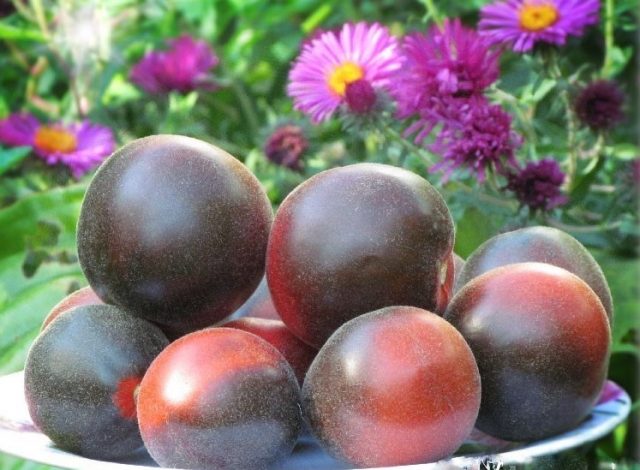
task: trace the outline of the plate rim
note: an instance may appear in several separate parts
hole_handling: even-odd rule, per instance
[[[520,464],[531,463],[534,459],[547,455],[551,455],[593,442],[607,435],[628,418],[631,408],[631,399],[626,391],[620,386],[621,394],[609,401],[594,405],[589,417],[576,428],[552,437],[526,444],[522,447],[494,453],[482,453],[454,456],[437,462],[404,466],[384,467],[390,469],[418,469],[439,468],[443,464],[452,464],[464,467],[488,460],[498,464]],[[2,426],[2,415],[0,415],[0,438],[0,452],[30,461],[67,469],[81,469],[90,467],[97,470],[135,470],[161,468],[114,461],[95,460],[50,446],[46,449],[47,455],[38,454],[34,457],[21,449],[17,451],[4,444],[6,437],[15,437],[20,432]],[[23,384],[23,370],[0,376],[0,391],[10,383],[15,387],[15,382]],[[569,445],[581,427],[584,434],[587,430],[588,438],[584,438],[577,444]],[[72,466],[64,461],[70,457],[79,459],[78,466]],[[30,431],[46,438],[44,434],[34,429]],[[567,442],[558,448],[558,440]],[[591,422],[585,430],[584,425]]]

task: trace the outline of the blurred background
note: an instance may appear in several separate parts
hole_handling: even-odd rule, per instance
[[[567,231],[587,246],[603,268],[612,291],[615,308],[610,376],[633,397],[632,416],[609,436],[591,446],[541,462],[535,468],[633,468],[640,459],[638,447],[639,288],[638,235],[638,182],[640,178],[637,108],[637,0],[603,0],[599,22],[556,51],[557,75],[544,75],[544,53],[520,54],[507,50],[500,57],[500,78],[488,96],[513,116],[513,127],[526,141],[516,155],[522,166],[543,157],[554,159],[564,170],[573,146],[579,145],[581,153],[571,183],[555,187],[563,203],[537,206],[521,192],[506,189],[509,182],[498,173],[484,181],[472,172],[456,172],[449,180],[431,167],[440,157],[427,145],[416,146],[387,113],[384,133],[378,121],[352,119],[341,114],[318,125],[296,110],[287,92],[288,74],[306,38],[351,21],[381,22],[395,35],[426,30],[440,17],[459,18],[472,29],[477,26],[480,9],[489,2],[482,0],[328,0],[261,1],[257,0],[0,0],[0,375],[22,369],[26,353],[48,311],[65,295],[86,284],[75,253],[75,227],[84,192],[95,167],[116,148],[138,137],[161,133],[185,134],[214,143],[236,156],[261,180],[275,208],[294,187],[312,175],[329,168],[366,160],[403,166],[427,178],[445,196],[456,224],[456,252],[464,258],[486,239],[500,232],[530,225],[551,225]],[[601,79],[611,82],[620,96],[615,124],[604,131],[581,121],[575,102],[589,84]],[[0,470],[47,468],[0,454]]]

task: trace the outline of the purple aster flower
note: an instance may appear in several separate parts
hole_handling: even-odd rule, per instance
[[[63,164],[67,166],[75,178],[79,178],[84,174],[97,166],[115,150],[115,142],[113,134],[109,128],[91,123],[87,121],[67,125],[59,123],[43,125],[35,117],[29,114],[12,114],[4,120],[0,120],[0,142],[12,146],[31,146],[36,154],[44,160],[49,165]]]
[[[576,114],[581,121],[593,130],[606,130],[610,129],[624,119],[623,108],[625,95],[614,81],[603,80],[599,80],[589,84],[579,92],[574,104]]]
[[[215,89],[215,85],[209,74],[210,70],[218,64],[219,59],[205,41],[198,41],[187,35],[183,35],[176,39],[168,41],[169,49],[164,51],[153,51],[146,54],[132,69],[130,73],[130,79],[148,93],[153,94],[160,94],[175,91],[185,93],[198,89]]]
[[[398,52],[397,40],[391,35],[386,28],[376,23],[372,24],[362,23],[345,23],[338,32],[328,31],[306,44],[290,70],[287,92],[293,99],[295,108],[309,115],[314,122],[318,123],[330,117],[346,100],[347,88],[352,84],[361,80],[367,81],[375,91],[388,89],[392,78],[402,65],[402,57]]]
[[[265,154],[269,160],[279,165],[287,167],[294,170],[301,170],[300,159],[307,149],[309,144],[301,127],[294,125],[286,125],[275,130],[267,140],[264,148]]]
[[[509,175],[507,189],[513,191],[522,205],[527,205],[532,211],[539,210],[546,211],[563,204],[567,202],[567,197],[561,193],[560,188],[564,181],[565,177],[558,164],[554,159],[548,158],[537,162],[529,162],[526,167],[518,172]]]
[[[441,106],[440,101],[444,98],[458,98],[462,100],[475,96],[480,96],[489,85],[496,81],[499,75],[499,53],[489,49],[489,42],[474,30],[463,26],[458,19],[445,21],[442,27],[433,26],[427,34],[415,33],[408,35],[403,42],[403,51],[407,60],[398,79],[394,83],[392,93],[398,102],[398,114],[402,119],[419,112],[423,118],[430,118],[424,114],[435,115]]]
[[[433,152],[441,155],[442,161],[432,167],[430,171],[445,170],[444,179],[447,180],[453,170],[460,167],[465,167],[477,174],[480,181],[484,181],[486,169],[494,168],[500,173],[506,173],[507,165],[516,166],[515,151],[522,143],[522,139],[511,127],[511,116],[498,105],[491,105],[482,98],[467,102],[449,111],[450,115],[444,123],[435,141],[430,147]]]
[[[571,35],[576,36],[582,35],[585,28],[598,22],[600,4],[600,0],[501,0],[485,6],[481,9],[479,27],[480,32],[484,35],[493,43],[512,43],[514,52],[529,52],[538,41],[561,46],[565,44],[567,37]]]

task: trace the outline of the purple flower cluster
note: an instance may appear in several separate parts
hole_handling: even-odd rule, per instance
[[[441,155],[443,160],[432,167],[432,170],[445,170],[445,181],[454,169],[461,167],[468,168],[477,174],[480,181],[484,181],[486,169],[494,167],[499,173],[507,173],[507,166],[517,167],[514,150],[520,146],[522,139],[511,127],[511,117],[499,105],[490,105],[480,99],[476,102],[471,101],[461,106],[457,116],[446,121],[434,144],[430,147],[432,151]]]
[[[164,51],[152,51],[146,54],[132,69],[130,73],[130,79],[149,94],[161,94],[175,91],[186,93],[198,89],[215,89],[215,84],[209,74],[211,70],[218,64],[219,60],[208,44],[203,41],[197,41],[186,34],[176,39],[168,41],[169,48]]]
[[[475,30],[462,26],[459,20],[446,20],[442,27],[434,26],[426,34],[414,33],[405,38],[402,46],[407,61],[397,81],[394,95],[398,103],[398,117],[403,118],[417,116],[417,120],[405,130],[407,135],[413,135],[416,143],[423,143],[435,128],[440,126],[439,134],[429,148],[443,159],[430,170],[444,170],[446,180],[455,168],[466,168],[477,174],[480,181],[484,180],[486,171],[493,168],[503,173],[507,165],[515,165],[514,155],[521,142],[520,137],[511,129],[511,117],[499,106],[490,104],[484,96],[485,90],[496,81],[499,75],[499,53],[491,49],[489,41],[479,35]]]
[[[422,144],[435,127],[441,126],[440,134],[432,148],[442,156],[443,162],[433,167],[445,169],[446,175],[461,165],[477,172],[482,180],[489,167],[502,168],[506,162],[513,162],[514,153],[520,141],[511,129],[511,118],[499,107],[490,105],[484,96],[484,92],[499,76],[499,52],[490,49],[490,42],[456,19],[445,21],[442,26],[434,26],[426,33],[412,33],[405,37],[400,45],[389,33],[387,29],[377,24],[346,24],[340,29],[317,33],[306,42],[290,73],[288,91],[294,102],[295,108],[308,114],[315,123],[328,118],[340,107],[355,115],[369,114],[374,111],[379,92],[387,92],[397,102],[397,116],[401,119],[417,118],[404,134],[414,136],[415,143]],[[492,122],[479,123],[482,118]]]
[[[430,170],[443,170],[445,180],[457,168],[465,168],[484,181],[487,171],[495,171],[509,179],[509,184],[525,204],[534,209],[549,209],[563,202],[560,187],[564,176],[555,162],[547,161],[529,164],[521,171],[515,159],[515,152],[522,144],[522,138],[512,129],[512,117],[500,106],[489,102],[484,92],[499,79],[500,45],[510,43],[516,52],[527,52],[539,41],[562,46],[568,37],[581,35],[586,27],[598,22],[599,0],[498,0],[482,8],[479,31],[463,26],[459,19],[448,19],[424,32],[414,32],[397,41],[382,25],[365,23],[349,24],[329,30],[318,30],[303,43],[302,49],[289,74],[288,94],[293,98],[295,108],[309,115],[314,123],[327,120],[338,108],[355,115],[372,114],[381,108],[375,106],[381,92],[388,94],[396,104],[396,117],[401,120],[411,120],[404,133],[405,138],[411,136],[416,144],[425,146],[442,158]],[[592,127],[609,125],[618,118],[613,109],[617,98],[601,86],[583,99],[581,111]],[[599,121],[590,110],[596,108],[606,114]],[[537,188],[540,192],[536,201],[532,195]]]
[[[507,189],[512,190],[522,205],[528,206],[531,211],[541,210],[546,211],[566,203],[568,198],[561,193],[560,188],[564,181],[565,177],[558,164],[554,159],[549,158],[536,162],[529,162],[526,167],[508,176],[508,182]]]
[[[58,123],[50,124],[42,124],[31,114],[12,114],[4,120],[0,120],[0,143],[12,146],[31,146],[36,154],[44,160],[49,165],[63,164],[67,166],[75,178],[79,178],[87,172],[96,167],[115,150],[115,142],[112,129],[85,121],[79,123],[67,124]]]

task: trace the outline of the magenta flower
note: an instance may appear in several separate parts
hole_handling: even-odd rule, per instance
[[[560,188],[564,181],[565,177],[558,164],[553,158],[548,158],[537,162],[529,162],[526,167],[518,172],[509,175],[507,189],[513,191],[521,204],[529,207],[531,211],[541,210],[546,211],[566,203],[568,199],[561,192]]]
[[[498,105],[491,105],[482,98],[477,98],[457,107],[457,115],[450,111],[451,115],[444,123],[435,141],[430,147],[433,152],[439,154],[443,160],[432,167],[431,171],[444,170],[444,180],[448,179],[453,170],[462,167],[466,168],[477,174],[480,182],[484,181],[487,169],[495,168],[499,173],[506,173],[507,166],[517,166],[515,159],[515,150],[522,144],[522,138],[511,128],[511,116]]]
[[[537,42],[544,42],[560,46],[564,45],[568,36],[579,36],[583,34],[585,28],[598,22],[600,0],[501,0],[485,6],[481,10],[480,14],[479,31],[493,43],[511,43],[515,52],[529,52]]]
[[[115,150],[115,141],[111,129],[87,121],[67,125],[59,123],[49,124],[42,124],[33,116],[29,114],[12,114],[4,120],[0,120],[0,143],[12,146],[31,146],[36,154],[44,160],[49,165],[63,164],[67,166],[75,178],[79,178],[84,174],[97,166]]]
[[[302,128],[295,125],[284,125],[273,132],[266,142],[264,150],[266,155],[269,160],[279,165],[287,167],[293,170],[301,170],[300,160],[302,156],[307,149],[309,144]]]
[[[361,80],[366,80],[374,91],[387,90],[394,75],[402,65],[402,58],[398,51],[397,41],[386,28],[376,23],[372,24],[362,23],[345,23],[338,32],[328,31],[306,44],[290,70],[287,92],[294,99],[294,108],[309,115],[316,124],[328,118],[342,105],[346,103],[347,90],[350,85]]]
[[[406,57],[406,63],[398,79],[394,82],[392,94],[398,102],[398,115],[403,119],[419,112],[423,119],[430,119],[443,105],[439,102],[444,98],[458,98],[463,100],[475,96],[480,96],[489,85],[496,81],[499,75],[499,53],[489,49],[489,42],[472,29],[464,27],[459,20],[445,20],[442,27],[434,26],[426,33],[412,33],[403,40],[403,51]]]
[[[169,49],[164,51],[153,51],[146,54],[132,69],[130,73],[130,79],[148,93],[153,94],[161,94],[176,91],[183,93],[187,93],[196,89],[214,89],[215,85],[208,72],[220,62],[218,58],[206,42],[198,41],[187,35],[183,35],[176,39],[168,41]]]

